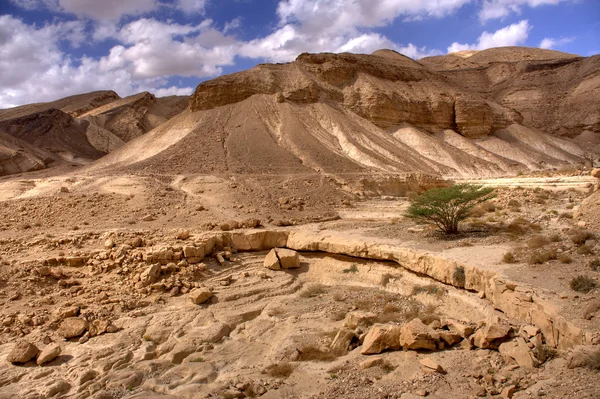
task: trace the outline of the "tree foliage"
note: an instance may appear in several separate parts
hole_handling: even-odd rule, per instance
[[[459,184],[449,187],[437,188],[429,190],[415,197],[406,212],[405,216],[411,218],[430,223],[435,224],[439,230],[446,234],[454,234],[458,233],[459,223],[468,217],[471,209],[475,206],[491,199],[495,197],[493,188],[486,188],[481,185]]]

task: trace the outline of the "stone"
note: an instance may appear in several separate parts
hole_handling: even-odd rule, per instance
[[[335,337],[330,347],[334,351],[337,353],[345,353],[347,352],[352,341],[355,337],[355,333],[353,329],[342,327],[338,332]]]
[[[49,398],[57,395],[66,393],[67,392],[71,389],[71,385],[66,381],[61,379],[55,382],[47,388],[45,397]]]
[[[197,305],[204,303],[210,299],[213,295],[213,293],[209,290],[205,288],[195,288],[189,293],[189,297],[192,302],[193,303]]]
[[[110,239],[107,239],[104,244],[104,247],[107,249],[112,249],[115,245],[115,244],[114,240]]]
[[[397,350],[401,347],[400,341],[401,327],[396,325],[382,324],[374,324],[365,336],[361,350],[361,354],[365,355],[374,354],[378,354],[388,349]]]
[[[497,349],[502,342],[507,338],[511,330],[511,327],[507,325],[490,322],[478,330],[473,337],[473,345],[479,348],[484,349]]]
[[[343,325],[351,329],[355,329],[359,327],[365,328],[370,327],[374,323],[377,318],[377,314],[370,312],[356,311],[354,312],[350,312],[346,314]]]
[[[281,269],[281,265],[278,257],[277,256],[275,249],[272,249],[267,255],[265,258],[263,263],[264,267],[273,270],[279,270]]]
[[[162,270],[160,264],[154,264],[148,267],[141,273],[140,278],[141,281],[144,286],[147,286],[156,282],[157,282],[159,277]]]
[[[527,338],[536,336],[539,332],[540,331],[538,327],[529,325],[528,326],[524,326],[522,329],[522,331],[526,334]]]
[[[591,171],[591,176],[595,178],[600,179],[600,168],[596,168]]]
[[[426,370],[424,371],[433,371],[441,373],[445,373],[443,367],[436,362],[431,359],[431,358],[427,357],[426,358],[420,359],[419,362]]]
[[[298,268],[300,267],[300,262],[299,255],[296,251],[288,249],[282,248],[275,248],[276,254],[279,259],[280,264],[283,269]]]
[[[59,356],[62,350],[60,346],[56,344],[50,344],[43,349],[40,353],[37,359],[37,364],[41,366],[46,363],[50,362]]]
[[[67,339],[72,338],[78,337],[84,334],[87,330],[89,325],[87,320],[81,318],[75,317],[71,317],[63,320],[60,325],[59,329],[57,330],[57,334],[62,337]]]
[[[189,239],[190,235],[189,231],[184,229],[185,230],[182,230],[178,231],[175,238],[178,240],[185,240]]]
[[[379,357],[373,357],[375,358],[370,358],[359,363],[359,368],[363,370],[366,369],[383,365],[384,363],[384,359]]]
[[[538,366],[539,362],[535,358],[531,352],[529,347],[522,337],[517,337],[515,340],[502,343],[498,349],[505,361],[515,361],[521,368],[532,369]]]
[[[22,340],[16,343],[7,357],[7,361],[14,364],[17,363],[25,363],[35,358],[39,351],[39,349],[33,344],[27,341]]]
[[[504,388],[503,389],[500,394],[500,397],[503,398],[509,399],[513,397],[516,392],[516,387],[515,385],[511,385]]]
[[[452,346],[458,343],[462,340],[462,338],[459,334],[450,332],[442,331],[443,332],[439,332],[440,337],[443,342],[448,346]]]
[[[473,333],[474,331],[473,327],[470,326],[463,323],[457,322],[459,321],[450,320],[448,323],[451,330],[456,331],[461,337],[466,338],[470,337]]]
[[[420,319],[416,318],[404,325],[401,330],[400,339],[400,344],[403,349],[412,349],[414,350],[419,349],[436,350],[436,344],[440,338],[439,333],[438,333],[430,327],[425,325]]]

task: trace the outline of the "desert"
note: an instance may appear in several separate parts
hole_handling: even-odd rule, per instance
[[[369,53],[303,53],[291,62],[266,64],[201,82],[190,96],[159,96],[145,92],[121,98],[114,90],[98,91],[0,110],[0,398],[311,398],[591,398],[599,398],[600,331],[600,58],[526,47],[503,47],[413,59],[390,49]],[[407,216],[410,205],[422,194],[459,184],[494,189],[491,198],[468,209],[457,234],[443,234],[433,225]]]

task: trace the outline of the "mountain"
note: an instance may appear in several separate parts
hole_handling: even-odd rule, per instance
[[[158,98],[147,92],[121,99],[114,91],[100,91],[68,97],[53,102],[32,104],[0,111],[0,176],[30,171],[67,164],[83,165],[89,163],[122,146],[128,141],[149,131],[163,123],[184,109],[188,102],[187,97],[174,97]]]
[[[576,136],[577,127],[568,125],[568,135],[554,126],[554,121],[575,111],[565,106],[554,109],[560,114],[551,117],[543,102],[528,104],[515,94],[525,90],[527,81],[541,92],[556,93],[558,86],[565,100],[573,104],[581,99],[582,85],[595,99],[600,97],[593,85],[599,70],[596,57],[584,58],[556,52],[522,48],[501,48],[467,54],[469,62],[447,69],[456,55],[416,61],[390,50],[381,50],[369,55],[347,54],[302,54],[294,62],[283,64],[263,64],[249,70],[220,77],[200,84],[190,99],[188,112],[179,115],[96,162],[91,169],[154,172],[164,174],[230,174],[234,175],[317,174],[332,176],[343,184],[379,176],[416,173],[449,177],[476,177],[515,174],[520,171],[564,167],[582,162],[583,151],[571,137]],[[600,129],[593,121],[580,127],[581,133],[588,131],[597,136]],[[491,71],[510,71],[505,80]]]

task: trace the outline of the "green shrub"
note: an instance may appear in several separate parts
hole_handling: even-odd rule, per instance
[[[456,234],[459,230],[459,223],[467,218],[474,207],[489,200],[494,197],[493,188],[485,188],[480,185],[459,184],[449,187],[431,189],[413,199],[405,215],[410,218],[420,221],[433,224],[442,232],[446,234]]]

